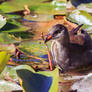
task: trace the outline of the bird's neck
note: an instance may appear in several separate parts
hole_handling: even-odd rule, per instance
[[[62,54],[66,57],[67,57],[69,50],[70,40],[69,39],[69,35],[68,34],[64,36],[60,39],[56,40],[56,41],[58,52],[61,52],[59,53],[60,55],[62,51]]]
[[[66,41],[64,40],[60,41],[56,41],[57,47],[60,52],[62,51],[60,50],[67,50],[68,52],[69,46],[69,41],[67,39]]]

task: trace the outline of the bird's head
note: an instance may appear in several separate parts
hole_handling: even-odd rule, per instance
[[[67,35],[68,35],[68,33],[67,29],[64,25],[60,24],[57,24],[55,25],[51,28],[49,33],[48,34],[45,40],[45,42],[48,42],[50,40],[59,40],[63,38]]]

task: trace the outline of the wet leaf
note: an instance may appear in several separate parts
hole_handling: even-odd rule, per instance
[[[88,13],[92,13],[92,3],[87,3],[89,4],[82,4],[77,7],[78,10],[82,10],[88,12]]]
[[[45,2],[47,0],[27,0],[21,1],[23,0],[18,0],[14,1],[16,0],[12,0],[8,2],[4,2],[4,3],[0,5],[0,9],[6,13],[7,11],[8,13],[11,12],[21,10],[25,9],[24,8],[23,9],[24,5],[28,5],[30,8],[30,10],[35,12],[36,13],[40,13],[40,14],[42,13],[45,14],[43,13],[48,14],[65,14],[66,13],[65,9],[66,11],[66,0],[57,0]]]
[[[5,51],[1,51],[3,52],[0,52],[0,74],[2,72],[9,59],[10,55]]]
[[[32,15],[28,15],[24,17],[25,21],[31,21],[29,22],[34,21],[50,21],[54,19],[55,18],[51,15],[46,14],[48,15],[44,14],[39,15],[41,14],[37,14],[33,16]]]
[[[2,28],[6,23],[6,18],[4,18],[1,14],[0,17],[0,28]]]
[[[22,24],[14,19],[10,20],[12,21],[8,21],[4,27],[0,29],[0,32],[1,30],[3,37],[6,32],[6,37],[7,37],[9,38],[5,40],[12,40],[10,41],[6,41],[9,42],[11,43],[13,41],[19,40],[23,40],[20,38],[29,38],[30,36],[30,39],[33,35],[30,31],[30,33],[27,31],[31,29],[27,27],[22,25]],[[1,39],[3,40],[2,37]],[[11,35],[11,36],[10,37],[10,35]]]
[[[0,80],[0,91],[3,92],[10,92],[14,90],[16,90],[16,91],[17,92],[17,90],[21,90],[23,89],[18,85],[12,82],[7,81],[3,80]]]
[[[65,14],[66,12],[66,1],[60,0],[53,0],[55,1],[45,3],[41,3],[36,5],[32,5],[30,6],[30,10],[40,14],[53,14],[51,15],[56,14]]]
[[[23,88],[25,91],[26,92],[31,92],[29,91],[36,92],[57,92],[58,86],[58,75],[59,77],[58,73],[58,69],[56,68],[55,70],[51,71],[44,71],[36,72],[32,69],[34,68],[32,68],[27,65],[20,65],[19,67],[18,65],[17,72],[18,76],[21,84]]]
[[[0,33],[0,43],[3,44],[8,44],[17,42],[18,41],[14,39],[10,34],[6,33]],[[1,46],[2,46],[2,45],[1,44]]]
[[[84,24],[83,28],[87,30],[88,31],[92,31],[92,16],[88,13],[87,12],[82,10],[77,10],[77,9],[73,11],[67,16],[67,20],[68,19],[73,22],[80,24]]]
[[[6,66],[0,75],[0,80],[4,80],[7,76],[7,75],[13,79],[11,80],[18,82],[18,78],[16,72],[15,66],[6,65]]]
[[[13,20],[7,22],[5,26],[0,30],[4,32],[9,32],[7,33],[12,32],[19,32],[23,31],[21,32],[28,30],[28,28],[23,26],[20,22],[17,22],[17,21],[13,19]]]

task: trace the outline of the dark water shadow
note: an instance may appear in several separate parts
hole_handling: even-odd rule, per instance
[[[19,28],[19,27],[14,24],[7,22],[5,26],[4,27],[0,29],[0,31],[6,31]]]
[[[84,4],[88,3],[92,3],[92,0],[71,0],[72,4],[76,7],[79,6],[79,5],[84,3]]]
[[[19,37],[23,39],[33,38],[34,34],[33,32],[25,31],[23,32],[9,32],[9,34],[14,35],[14,36],[19,38]]]

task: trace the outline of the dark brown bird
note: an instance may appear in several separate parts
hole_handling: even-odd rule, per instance
[[[92,42],[90,36],[83,30],[81,30],[81,34],[77,35],[79,34],[74,34],[76,33],[79,28],[77,28],[82,26],[79,26],[73,30],[72,30],[70,34],[67,29],[64,25],[60,24],[56,24],[56,25],[52,27],[47,37],[46,38],[45,42],[46,42],[52,39],[53,40],[51,46],[51,51],[52,57],[56,64],[60,66],[60,67],[63,71],[67,71],[73,69],[75,69],[81,66],[87,66],[91,64],[92,64],[92,50],[91,46]],[[75,37],[74,40],[75,38],[80,39],[78,38],[82,39],[83,39],[82,45],[81,43],[80,45],[77,41],[76,44],[73,39],[73,41],[69,40],[72,38],[68,36],[71,36],[72,34]],[[75,30],[76,32],[74,32]],[[73,34],[72,33],[73,31]]]
[[[70,31],[69,32],[69,38],[71,43],[78,44],[82,46],[83,44],[84,48],[85,46],[87,50],[88,49],[92,48],[92,42],[91,38],[86,31],[82,29],[80,31],[79,29],[84,25],[82,24],[80,25],[74,29]],[[78,32],[79,30],[79,34]]]

